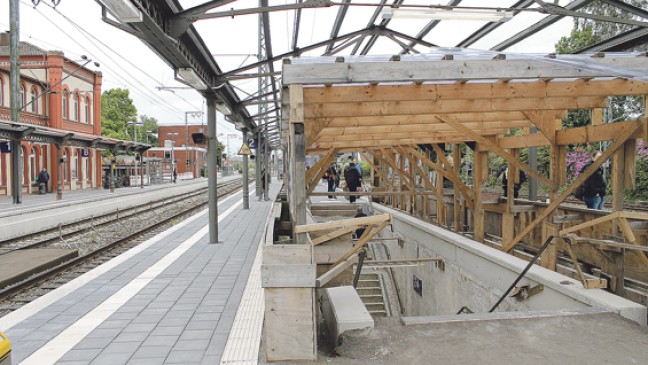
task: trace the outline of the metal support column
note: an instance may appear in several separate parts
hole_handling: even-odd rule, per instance
[[[207,104],[208,136],[208,175],[209,217],[209,243],[218,243],[218,214],[217,177],[217,166],[218,144],[216,126],[216,100],[212,97],[207,97]]]
[[[62,151],[62,145],[56,144],[56,153],[57,157],[56,161],[57,165],[57,175],[58,175],[56,200],[61,200],[62,198],[63,190],[62,192],[63,186],[63,169],[62,154],[61,149]],[[114,163],[111,162],[111,192],[115,191],[114,190]]]
[[[243,209],[249,209],[249,187],[248,168],[249,170],[248,161],[248,155],[244,153],[242,157],[243,168],[242,166],[243,172]],[[242,135],[243,143],[247,143],[248,134],[247,130],[243,130]]]
[[[268,147],[269,142],[267,139],[268,134],[267,129],[268,127],[266,122],[264,129],[265,129],[264,137],[265,136],[264,142],[264,160],[265,180],[264,187],[265,185],[264,198],[265,201],[269,200],[269,188],[271,179],[270,178],[272,172],[270,162],[270,155]]]
[[[262,137],[261,133],[260,128],[256,135],[257,141],[256,153],[255,164],[255,178],[256,196],[261,196],[261,166],[262,168],[261,162],[262,148],[261,150]]]
[[[19,99],[18,87],[20,82],[19,69],[19,52],[18,48],[19,42],[19,0],[10,0],[10,98],[11,119],[15,122],[19,122],[19,111],[21,102]],[[11,175],[13,204],[18,204],[22,203],[22,179],[20,158],[21,156],[21,145],[19,139],[12,139],[11,144],[12,166]]]

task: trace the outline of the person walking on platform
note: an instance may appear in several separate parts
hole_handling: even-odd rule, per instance
[[[344,171],[344,175],[346,182],[346,184],[350,192],[356,192],[361,185],[361,178],[360,174],[355,166],[355,165],[352,161]],[[351,195],[349,199],[351,203],[355,203],[357,196]]]
[[[602,210],[606,191],[606,183],[603,177],[603,171],[600,166],[594,173],[587,178],[583,184],[583,198],[588,208],[593,209]],[[595,153],[590,162],[586,164],[583,170],[584,171],[592,165],[602,154],[600,151]]]
[[[326,171],[325,174],[327,180],[328,188],[327,192],[335,192],[338,176],[338,171],[335,162],[332,162],[331,164]],[[328,198],[331,199],[336,198],[335,196],[329,195]]]
[[[173,173],[173,183],[176,183],[177,181],[177,172],[174,168]]]
[[[47,185],[50,177],[46,169],[44,167],[40,172],[37,178],[37,182],[39,187],[39,193],[42,194],[46,194],[47,192]]]

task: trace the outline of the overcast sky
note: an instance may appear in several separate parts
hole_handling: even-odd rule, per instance
[[[185,112],[206,109],[202,98],[196,91],[184,89],[162,89],[183,86],[174,80],[173,70],[143,43],[134,37],[103,22],[99,5],[95,1],[61,0],[55,11],[50,5],[52,1],[44,0],[35,8],[30,0],[21,0],[20,40],[32,43],[46,50],[62,50],[69,59],[80,60],[83,54],[101,64],[99,68],[91,67],[103,73],[103,91],[116,87],[129,89],[139,114],[154,117],[162,124],[184,124]],[[249,15],[200,21],[194,24],[222,69],[226,71],[237,68],[243,64],[255,62],[258,49],[257,15]],[[301,47],[329,38],[332,24],[338,11],[337,7],[303,10],[299,40]],[[538,53],[553,53],[554,45],[561,36],[568,35],[572,27],[572,19],[565,19],[511,48],[509,52]],[[424,40],[445,47],[453,46],[485,23],[462,21],[446,21],[440,23]],[[544,17],[536,13],[526,13],[515,17],[472,47],[480,49],[487,49]],[[293,24],[293,11],[272,13],[270,20],[274,55],[289,51]],[[373,8],[363,7],[351,7],[339,34],[358,30],[365,27]],[[425,23],[424,20],[393,20],[388,27],[414,36]],[[399,50],[397,45],[386,39],[378,42],[373,53],[395,54]],[[240,134],[218,113],[218,134]],[[224,9],[257,7],[257,1],[241,0],[225,5]],[[236,84],[242,91],[255,92],[257,80],[248,80]],[[0,18],[0,27],[9,30],[8,2],[3,2],[4,17]],[[488,0],[488,6],[508,6],[516,1],[510,0]],[[464,0],[460,5],[471,6],[484,6],[484,0]],[[206,0],[180,0],[185,8],[206,2]],[[189,117],[189,124],[206,124],[206,118]],[[270,6],[295,2],[286,0],[270,1]],[[363,0],[362,3],[377,3],[379,0]],[[321,54],[323,49],[311,54]],[[431,3],[447,3],[443,0]],[[430,4],[429,0],[418,2]],[[229,142],[236,144],[233,138]]]

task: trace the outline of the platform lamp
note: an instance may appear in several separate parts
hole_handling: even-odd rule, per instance
[[[168,132],[167,135],[171,140],[171,164],[172,170],[171,168],[172,177],[172,181],[173,179],[173,173],[175,170],[175,161],[174,152],[175,136],[176,138],[179,134],[176,132]]]
[[[193,178],[195,178],[195,158],[194,154],[195,150],[193,150],[190,158],[189,151],[189,135],[188,120],[188,116],[199,117],[203,115],[203,111],[185,111],[185,130],[186,128],[185,134],[186,166],[186,171],[192,171]]]
[[[133,125],[134,134],[133,139],[133,140],[136,144],[138,142],[137,133],[137,126],[139,125],[143,126],[143,122],[141,121],[130,121],[132,122],[127,122],[127,126]],[[135,173],[137,176],[137,157],[135,160]],[[143,162],[141,165],[143,169]],[[141,174],[143,174],[143,171],[141,171]]]

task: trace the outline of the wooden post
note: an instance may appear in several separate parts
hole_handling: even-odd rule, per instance
[[[625,148],[623,147],[617,150],[613,155],[611,174],[612,200],[612,211],[614,212],[623,211],[624,207],[623,195],[625,184],[625,174],[624,170],[625,164]],[[610,234],[614,237],[618,235],[619,226],[615,220],[611,220],[611,230]]]
[[[545,250],[541,255],[540,259],[541,261],[541,266],[556,272],[557,248],[556,242],[552,242]],[[560,230],[561,226],[557,224],[551,222],[543,221],[542,236],[542,244],[546,241],[549,236],[553,235],[557,235]]]
[[[474,238],[475,240],[483,243],[485,238],[484,233],[484,211],[482,203],[482,191],[483,175],[488,169],[488,156],[487,152],[481,152],[482,148],[476,148],[474,162],[474,179],[473,186],[474,184],[475,207],[473,214],[474,220]]]
[[[453,226],[455,232],[460,232],[460,197],[459,188],[454,189],[453,200],[453,208],[454,212],[453,219]],[[462,164],[461,157],[461,151],[459,145],[455,145],[455,147],[453,150],[453,157],[454,163],[453,168],[454,172],[458,177],[460,174],[460,169]]]
[[[303,85],[289,85],[290,117],[289,130],[290,136],[292,168],[290,180],[291,189],[290,194],[291,213],[293,214],[292,219],[294,226],[306,224],[306,210],[305,149],[303,95]],[[295,243],[300,244],[307,244],[306,234],[300,234],[295,234]]]

